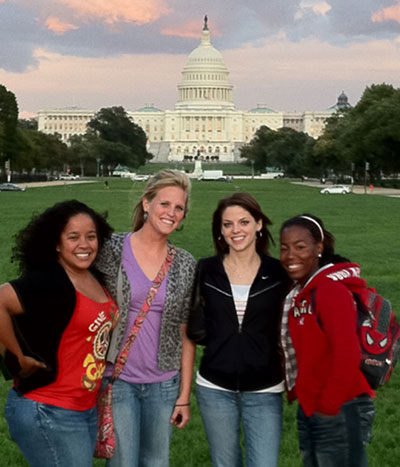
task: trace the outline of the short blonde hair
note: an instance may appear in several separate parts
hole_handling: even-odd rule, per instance
[[[132,228],[133,232],[138,231],[143,225],[145,221],[144,216],[144,211],[142,201],[145,199],[150,202],[152,201],[160,190],[167,187],[177,187],[182,189],[185,194],[185,211],[184,216],[186,216],[189,209],[189,205],[191,186],[190,181],[187,175],[181,171],[169,169],[165,169],[159,171],[151,177],[147,183],[140,200],[134,208],[133,215]]]

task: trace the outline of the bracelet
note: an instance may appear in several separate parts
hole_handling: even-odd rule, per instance
[[[174,407],[181,407],[190,406],[190,401],[189,403],[181,404],[175,404]]]

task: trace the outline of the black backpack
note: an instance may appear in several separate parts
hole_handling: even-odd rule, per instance
[[[361,362],[361,369],[368,382],[373,390],[379,388],[389,380],[400,354],[400,326],[392,309],[389,301],[377,294],[375,290],[371,288],[366,288],[363,294],[353,292],[349,289],[353,296],[357,310],[357,332],[362,353]],[[312,309],[315,309],[315,288],[311,292],[311,297]],[[322,328],[321,321],[317,318],[319,324]]]

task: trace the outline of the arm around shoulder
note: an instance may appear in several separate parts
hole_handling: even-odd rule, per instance
[[[40,367],[46,367],[43,363],[36,360],[23,354],[21,347],[16,337],[12,320],[12,316],[18,315],[23,313],[23,308],[15,290],[9,283],[7,283],[0,286],[0,342],[1,346],[13,354],[14,354],[18,361],[22,375],[28,375]]]
[[[206,344],[207,335],[205,323],[203,301],[201,292],[202,284],[202,261],[200,261],[197,266],[194,283],[187,327],[187,337],[197,344],[202,345]]]

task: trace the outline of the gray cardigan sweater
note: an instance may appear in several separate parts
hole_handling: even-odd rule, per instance
[[[166,298],[162,318],[160,338],[158,350],[158,365],[160,370],[167,371],[180,369],[181,360],[182,342],[180,325],[187,322],[194,279],[196,262],[192,255],[184,250],[177,248],[174,260],[168,272]],[[118,305],[120,316],[119,321],[113,332],[107,356],[107,361],[115,363],[121,347],[125,331],[131,296],[131,287],[126,273],[122,265],[122,251],[126,233],[112,234],[111,239],[106,241],[96,259],[95,266],[104,276],[104,281],[111,295]]]

